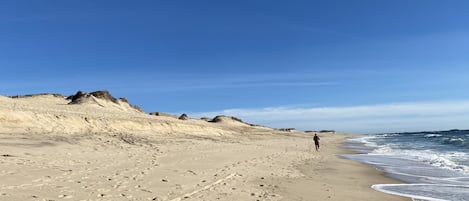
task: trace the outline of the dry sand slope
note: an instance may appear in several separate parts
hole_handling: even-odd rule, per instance
[[[310,136],[300,133],[282,132],[259,126],[253,126],[228,118],[223,118],[216,123],[193,119],[181,120],[169,117],[150,116],[134,108],[124,101],[111,101],[91,96],[72,106],[63,96],[42,95],[29,97],[13,98],[0,96],[0,200],[403,200],[374,191],[368,187],[375,182],[391,182],[367,167],[334,157],[340,151],[336,146],[347,136],[336,134],[321,135],[324,146],[319,153],[312,150]],[[345,177],[340,174],[352,174]]]

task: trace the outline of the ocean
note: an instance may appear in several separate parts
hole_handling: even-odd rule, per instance
[[[376,190],[386,193],[394,194],[409,197],[415,200],[419,200],[440,201],[444,200],[457,201],[469,201],[469,130],[451,130],[449,131],[415,132],[400,133],[374,134],[348,140],[344,145],[347,148],[360,152],[360,154],[345,155],[342,157],[372,165],[385,172],[389,176],[403,181],[403,184],[376,184],[371,186]]]

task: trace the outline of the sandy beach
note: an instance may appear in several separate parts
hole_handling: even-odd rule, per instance
[[[287,132],[248,124],[229,117],[221,117],[215,122],[197,119],[181,120],[173,117],[148,115],[120,99],[115,101],[89,96],[74,104],[60,96],[42,95],[37,96],[13,98],[0,96],[0,200],[196,200],[359,200],[363,201],[390,200],[410,200],[406,198],[384,194],[373,190],[369,186],[379,183],[400,183],[387,177],[372,167],[336,156],[348,152],[339,146],[350,135],[335,133],[319,133],[321,140],[321,148],[319,152],[314,151],[311,134],[298,131]]]

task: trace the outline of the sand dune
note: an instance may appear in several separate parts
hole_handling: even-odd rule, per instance
[[[340,134],[321,134],[323,145],[321,152],[312,151],[311,136],[300,132],[284,132],[261,126],[255,126],[230,117],[219,117],[217,121],[210,122],[197,119],[180,120],[172,117],[149,115],[137,109],[125,100],[90,96],[70,104],[71,100],[59,95],[40,95],[14,98],[0,96],[0,200],[223,200],[403,200],[402,198],[379,193],[369,187],[376,182],[394,183],[371,168],[335,157],[341,151],[337,145],[348,136]]]
[[[117,133],[150,134],[184,134],[207,135],[229,135],[235,132],[228,124],[215,124],[201,120],[193,119],[185,121],[181,121],[177,119],[160,116],[152,116],[133,108],[129,103],[119,100],[115,102],[91,96],[80,100],[73,104],[64,97],[59,97],[51,95],[40,95],[40,96],[16,98],[0,97],[0,116],[1,124],[5,132],[14,133],[44,133],[67,134],[90,133],[112,134]]]

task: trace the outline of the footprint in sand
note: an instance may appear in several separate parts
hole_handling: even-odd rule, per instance
[[[61,199],[65,198],[66,199],[73,198],[73,196],[71,195],[59,195],[58,198],[63,198]]]

